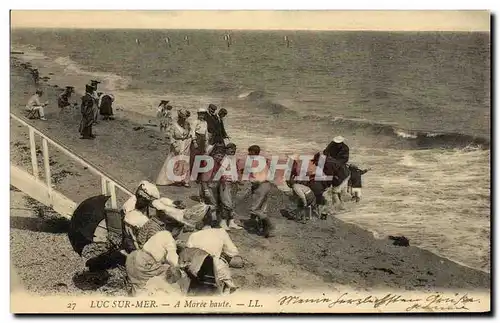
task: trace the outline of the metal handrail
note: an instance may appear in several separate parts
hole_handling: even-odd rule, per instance
[[[50,143],[67,156],[71,158],[89,169],[93,173],[101,177],[101,189],[103,194],[111,194],[111,207],[116,208],[116,197],[115,186],[119,189],[130,196],[134,194],[124,186],[125,185],[114,179],[109,175],[100,170],[90,162],[86,160],[82,157],[72,152],[62,144],[53,139],[51,139],[35,127],[12,113],[10,113],[10,117],[14,119],[29,129],[31,159],[34,177],[38,180],[38,165],[37,160],[34,134],[37,133],[42,139],[42,150],[44,161],[45,175],[47,183],[49,198],[51,195],[51,181],[48,148],[48,143]]]

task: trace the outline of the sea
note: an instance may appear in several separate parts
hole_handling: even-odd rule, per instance
[[[175,110],[183,108],[193,112],[212,103],[229,111],[226,126],[232,141],[243,151],[251,144],[259,144],[267,154],[307,154],[323,149],[337,135],[343,135],[351,150],[351,162],[372,170],[363,177],[363,198],[359,204],[351,206],[338,217],[372,231],[375,236],[406,235],[411,243],[468,266],[490,272],[490,111],[490,34],[477,32],[264,31],[174,30],[133,30],[13,29],[11,33],[11,49],[25,51],[23,58],[39,68],[42,75],[50,75],[51,81],[61,86],[72,85],[81,93],[91,78],[101,80],[100,89],[116,96],[115,106],[154,119],[159,100],[169,100]]]

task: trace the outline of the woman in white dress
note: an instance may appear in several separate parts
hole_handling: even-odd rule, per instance
[[[190,124],[187,119],[189,118],[190,112],[186,110],[179,110],[178,115],[177,122],[169,129],[170,133],[171,142],[168,155],[160,171],[156,180],[156,185],[164,186],[173,184],[182,185],[189,188],[190,169],[189,165],[191,153],[192,136]],[[173,175],[180,177],[176,180],[169,177],[168,167],[173,167]],[[183,159],[178,158],[176,162],[170,160],[178,156],[183,156]],[[170,171],[170,175],[172,175],[172,171]]]

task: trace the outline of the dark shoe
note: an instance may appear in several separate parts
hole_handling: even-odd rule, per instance
[[[274,226],[268,218],[264,218],[266,219],[261,219],[262,226],[263,232],[264,237],[268,238],[270,237],[274,237],[275,235],[274,230],[275,232]]]

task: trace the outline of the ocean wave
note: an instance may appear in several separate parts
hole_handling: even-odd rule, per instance
[[[114,91],[127,89],[129,85],[131,80],[128,78],[123,77],[116,74],[104,72],[94,72],[88,71],[84,69],[77,63],[72,60],[68,57],[58,57],[53,61],[64,68],[66,72],[72,73],[80,75],[87,75],[94,78],[99,79],[102,83],[102,87],[110,91]]]
[[[253,90],[255,91],[251,91],[243,93],[239,95],[238,96],[239,99],[245,99],[251,101],[261,100],[275,96],[272,93],[261,90]]]
[[[365,119],[355,119],[336,117],[330,121],[337,127],[343,127],[352,130],[362,130],[369,131],[372,135],[381,136],[386,136],[401,141],[404,148],[428,149],[439,148],[465,148],[470,149],[474,147],[481,149],[489,149],[490,143],[489,139],[481,137],[458,133],[448,132],[444,132],[404,129],[393,123],[378,122]]]

